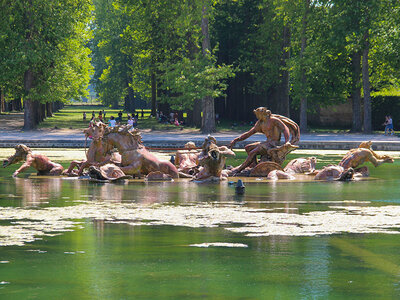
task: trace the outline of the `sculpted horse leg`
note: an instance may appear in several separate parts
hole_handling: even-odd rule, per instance
[[[82,175],[85,168],[89,168],[91,166],[97,164],[93,162],[90,162],[86,160],[85,162],[84,160],[80,166],[78,173],[79,177],[80,176]]]
[[[126,175],[139,176],[139,177],[142,175],[141,172],[142,163],[139,161],[138,161],[126,166],[121,166],[120,168]]]
[[[79,169],[82,163],[85,162],[84,160],[82,161],[73,161],[71,162],[69,167],[65,172],[65,174],[71,174],[74,168],[77,167],[79,168],[77,169]]]

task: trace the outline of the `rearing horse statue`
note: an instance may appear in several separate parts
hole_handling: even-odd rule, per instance
[[[161,160],[145,148],[142,142],[140,132],[136,129],[131,130],[132,127],[128,125],[124,125],[111,128],[110,127],[106,128],[103,140],[106,150],[109,150],[116,147],[121,155],[121,170],[127,175],[137,176],[146,175],[152,172],[160,171],[162,173],[170,175],[173,178],[178,178],[178,169],[170,162]]]
[[[100,122],[91,122],[89,127],[82,132],[85,134],[85,138],[92,137],[92,142],[86,154],[86,160],[78,161],[72,161],[68,169],[64,173],[65,175],[80,176],[83,172],[85,168],[89,168],[91,166],[97,166],[106,164],[111,163],[119,165],[121,161],[121,157],[119,153],[114,153],[110,154],[104,146],[102,141],[105,131],[107,127],[104,123]],[[79,169],[77,173],[74,169],[76,167]]]

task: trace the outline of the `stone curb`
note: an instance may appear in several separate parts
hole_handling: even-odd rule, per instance
[[[13,148],[18,144],[24,144],[33,148],[85,148],[85,140],[22,140],[14,139],[12,140],[0,140],[0,148]],[[353,148],[357,148],[360,142],[358,141],[301,141],[299,144],[300,149],[325,150],[348,150]],[[183,148],[186,141],[179,140],[169,141],[161,141],[157,140],[143,139],[145,146],[151,148]],[[373,149],[380,151],[400,151],[400,141],[373,141]],[[235,149],[243,149],[246,145],[254,142],[253,140],[248,142],[240,142],[235,145]],[[228,145],[231,140],[218,140],[218,145]],[[194,140],[196,146],[201,147],[203,140]],[[90,141],[88,141],[86,147],[90,147]]]

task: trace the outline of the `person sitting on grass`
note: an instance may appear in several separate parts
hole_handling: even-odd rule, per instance
[[[114,117],[112,116],[111,116],[109,121],[108,122],[108,126],[111,127],[115,127],[116,125],[116,121]]]
[[[136,127],[137,125],[137,121],[135,117],[133,115],[133,117],[129,115],[128,114],[128,119],[127,124],[133,127]]]

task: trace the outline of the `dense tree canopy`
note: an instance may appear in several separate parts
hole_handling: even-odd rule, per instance
[[[371,92],[398,89],[400,74],[400,60],[398,54],[400,50],[400,2],[393,0],[369,0],[363,1],[341,0],[157,0],[60,0],[56,1],[20,0],[12,1],[0,0],[2,12],[0,16],[0,65],[3,71],[0,75],[1,98],[7,101],[23,98],[26,115],[26,128],[32,128],[39,120],[36,116],[44,103],[67,100],[85,95],[93,64],[94,72],[92,79],[99,98],[104,104],[116,107],[123,101],[127,111],[134,111],[137,99],[145,99],[152,103],[152,115],[158,110],[187,112],[189,122],[202,127],[204,132],[215,131],[215,109],[220,116],[235,121],[251,121],[253,107],[263,105],[278,113],[300,120],[301,130],[307,131],[307,114],[322,106],[351,101],[353,109],[353,131],[371,131]]]
[[[55,1],[21,0],[11,1],[1,0],[1,7],[2,14],[0,28],[0,49],[1,57],[0,66],[3,71],[0,79],[0,87],[9,98],[23,96],[25,111],[25,129],[33,129],[41,119],[41,107],[48,102],[63,101],[85,95],[92,67],[88,56],[90,51],[84,46],[91,37],[87,27],[91,17],[91,0],[59,0]]]

